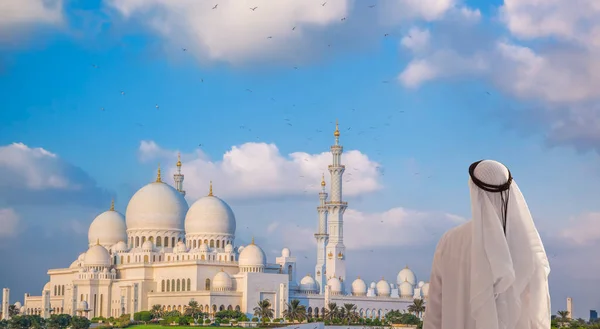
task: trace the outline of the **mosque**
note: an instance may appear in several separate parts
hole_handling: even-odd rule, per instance
[[[344,212],[348,205],[342,198],[342,179],[345,168],[341,161],[343,149],[339,142],[340,131],[336,122],[335,143],[331,148],[332,162],[328,167],[331,178],[330,192],[326,192],[324,178],[321,183],[322,190],[319,194],[317,242],[317,261],[313,275],[309,274],[298,280],[296,272],[296,259],[288,248],[283,248],[274,263],[269,261],[264,252],[254,240],[246,246],[237,245],[235,240],[236,220],[234,213],[227,203],[213,194],[211,183],[208,195],[197,200],[190,207],[184,198],[182,164],[179,158],[173,186],[163,182],[159,166],[156,180],[137,191],[127,205],[125,216],[114,210],[114,201],[109,210],[98,215],[90,225],[88,235],[89,247],[69,267],[48,270],[50,280],[43,288],[39,297],[25,294],[23,304],[16,303],[22,314],[36,314],[47,318],[52,314],[69,314],[89,317],[115,317],[151,309],[153,305],[160,305],[166,310],[183,310],[191,300],[197,301],[203,312],[212,313],[224,310],[238,310],[252,317],[253,309],[259,301],[267,299],[271,302],[275,317],[280,318],[288,302],[296,298],[306,306],[309,316],[322,317],[329,302],[355,304],[360,316],[371,318],[384,316],[389,310],[404,310],[417,298],[427,298],[429,284],[418,280],[408,266],[400,270],[394,283],[383,279],[367,284],[360,276],[349,284],[346,275],[346,253],[343,236]],[[2,312],[8,314],[9,289],[3,289]]]

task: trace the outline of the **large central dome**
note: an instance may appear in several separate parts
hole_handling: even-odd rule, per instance
[[[229,205],[219,198],[213,195],[209,195],[199,199],[190,207],[185,220],[185,230],[187,235],[213,235],[234,236],[236,229],[236,220],[233,212]]]
[[[184,218],[188,209],[187,203],[183,196],[175,189],[166,183],[161,182],[159,177],[156,182],[146,185],[134,194],[129,203],[126,212],[126,221],[128,233],[135,230],[154,230],[183,231]]]

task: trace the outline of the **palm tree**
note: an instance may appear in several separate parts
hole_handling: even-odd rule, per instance
[[[560,311],[558,311],[557,314],[560,317],[556,320],[559,322],[564,323],[569,321],[568,317],[570,313],[570,312],[562,310]]]
[[[331,321],[331,320],[339,318],[340,312],[338,308],[336,303],[328,303],[327,308],[325,311],[324,318],[324,320],[328,320]]]
[[[422,299],[414,299],[413,302],[413,304],[409,305],[407,309],[409,312],[414,314],[419,317],[421,316],[422,312],[426,311],[425,310],[424,300]]]
[[[185,312],[183,313],[187,316],[191,316],[194,320],[195,324],[197,321],[202,315],[198,302],[193,300],[190,300],[188,304],[185,308]]]
[[[163,313],[162,309],[162,305],[158,304],[154,304],[156,305],[153,305],[150,312],[151,312],[152,316],[153,319],[157,319],[162,317],[162,313]]]
[[[265,299],[266,300],[259,301],[254,309],[254,316],[260,317],[264,324],[265,322],[266,324],[266,320],[272,318],[273,316],[273,309],[271,308],[271,304],[269,300]]]
[[[9,317],[13,317],[19,315],[20,311],[15,305],[9,305],[8,310],[8,315]]]
[[[283,317],[293,322],[294,323],[297,319],[300,323],[301,322],[306,319],[307,319],[306,308],[304,305],[300,305],[300,301],[296,299],[294,299],[288,304],[287,305],[287,309],[283,311]]]
[[[357,307],[355,304],[349,303],[345,303],[341,309],[344,318],[349,324],[358,321],[360,317],[357,311]]]

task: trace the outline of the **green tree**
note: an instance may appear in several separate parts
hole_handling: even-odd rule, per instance
[[[8,312],[9,317],[13,317],[19,314],[20,312],[20,310],[14,305],[9,305]]]
[[[565,323],[569,321],[568,316],[569,316],[569,312],[564,310],[561,310],[557,312],[558,317],[556,320],[561,323]]]
[[[301,322],[307,319],[306,308],[304,305],[300,305],[300,301],[296,299],[294,299],[289,303],[285,305],[287,305],[287,309],[283,311],[283,317],[294,323],[297,322],[295,321]]]
[[[263,323],[266,323],[267,320],[273,318],[273,309],[271,308],[271,304],[269,300],[265,299],[266,300],[259,301],[254,309],[254,316],[260,317]]]
[[[425,311],[425,307],[424,300],[422,299],[414,299],[412,304],[407,307],[407,310],[411,313],[415,314],[416,316],[420,318],[422,313]]]
[[[332,321],[336,319],[339,319],[340,312],[338,308],[336,303],[328,303],[327,308],[325,311],[324,318],[324,320]]]
[[[153,305],[150,311],[153,319],[157,319],[161,318],[163,314],[162,305],[158,304],[154,304],[156,305]]]
[[[90,320],[84,317],[78,316],[74,316],[71,320],[71,328],[74,329],[89,329],[91,323]]]
[[[344,320],[349,324],[358,322],[360,318],[360,317],[357,311],[357,307],[355,304],[349,303],[344,303],[343,308],[341,308]]]
[[[197,323],[200,318],[204,316],[204,315],[200,310],[200,308],[198,302],[193,300],[190,300],[188,304],[185,308],[184,316],[185,315],[191,317],[194,321],[194,323]]]

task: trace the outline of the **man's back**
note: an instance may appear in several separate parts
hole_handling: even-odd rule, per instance
[[[424,325],[423,329],[450,329],[459,328],[470,329],[475,328],[475,324],[470,315],[469,303],[470,299],[471,239],[472,222],[469,221],[446,232],[440,240],[436,249],[430,281],[430,288],[426,308]]]

